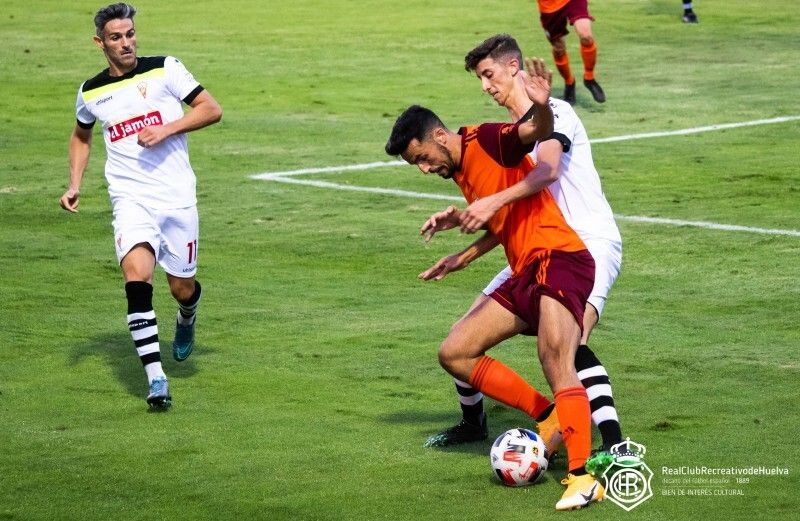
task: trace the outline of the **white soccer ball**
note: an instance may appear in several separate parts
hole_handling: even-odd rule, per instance
[[[516,487],[534,484],[544,473],[548,466],[548,455],[543,441],[539,435],[528,429],[519,428],[509,430],[498,437],[493,444],[490,453],[491,466],[504,485]]]

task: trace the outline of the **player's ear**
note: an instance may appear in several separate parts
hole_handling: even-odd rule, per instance
[[[104,50],[104,44],[102,39],[100,36],[94,35],[93,38],[94,43],[102,50]]]
[[[432,136],[435,142],[441,145],[445,145],[447,140],[447,133],[445,129],[441,127],[433,128]]]

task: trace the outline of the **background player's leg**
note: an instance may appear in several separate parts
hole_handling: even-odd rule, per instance
[[[597,46],[591,30],[591,19],[587,18],[581,18],[574,21],[574,26],[580,40],[581,55],[584,67],[584,72],[583,77],[585,86],[589,90],[596,102],[601,103],[605,102],[606,97],[602,89],[595,79],[594,70],[596,64],[597,50]]]
[[[562,37],[551,42],[553,56],[555,65],[559,73],[564,80],[565,84],[564,96],[561,98],[572,105],[576,102],[575,89],[575,79],[571,71],[565,39]]]
[[[698,23],[699,21],[696,14],[693,11],[693,3],[690,1],[683,1],[683,7],[684,11],[682,19],[683,23]]]
[[[161,362],[157,322],[152,303],[153,288],[152,283],[155,260],[155,256],[149,244],[142,243],[135,246],[127,253],[120,263],[126,283],[125,287],[128,306],[127,322],[137,352],[147,375],[150,391],[147,400],[150,405],[156,407],[168,407],[171,402],[167,383]]]
[[[177,362],[186,360],[193,350],[196,313],[202,294],[202,289],[200,284],[194,277],[182,278],[167,274],[169,284],[171,292],[178,304],[178,310],[176,318],[176,331],[173,343],[173,356]]]

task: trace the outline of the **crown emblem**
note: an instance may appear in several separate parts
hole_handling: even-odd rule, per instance
[[[146,98],[147,88],[147,83],[143,81],[142,81],[137,84],[137,87],[139,91],[143,98]]]
[[[617,461],[625,462],[627,464],[635,464],[641,462],[646,452],[646,448],[644,445],[632,442],[629,437],[624,441],[616,444],[611,447],[610,451],[615,457]]]

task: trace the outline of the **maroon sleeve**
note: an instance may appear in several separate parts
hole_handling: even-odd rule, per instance
[[[522,143],[519,137],[518,127],[519,123],[514,124],[494,123],[486,123],[478,126],[477,139],[481,147],[500,165],[506,167],[513,167],[518,165],[525,157],[529,153],[533,150],[535,142],[527,145]]]

